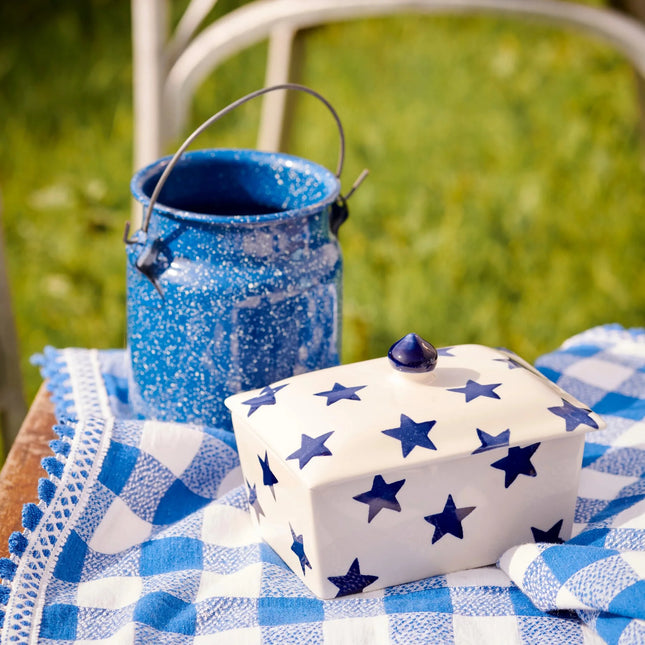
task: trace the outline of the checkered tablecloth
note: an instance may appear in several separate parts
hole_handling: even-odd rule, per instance
[[[537,362],[541,371],[606,418],[608,429],[588,435],[572,540],[556,545],[541,540],[557,541],[557,526],[536,536],[536,544],[519,545],[503,555],[497,566],[453,573],[382,590],[325,601],[315,598],[269,547],[259,542],[249,520],[247,489],[241,478],[233,435],[222,430],[134,419],[129,405],[124,351],[48,350],[39,358],[57,403],[58,437],[43,464],[49,475],[39,482],[40,503],[24,506],[23,531],[10,536],[10,559],[0,560],[0,603],[4,620],[1,643],[157,643],[314,644],[514,643],[541,644],[645,643],[645,331],[606,326],[578,335]]]

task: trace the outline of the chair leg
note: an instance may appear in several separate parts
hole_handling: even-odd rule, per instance
[[[290,82],[298,82],[304,54],[304,35],[302,31],[295,30],[289,23],[283,23],[272,31],[269,41],[268,56],[265,80],[265,87]],[[257,143],[258,149],[268,151],[284,151],[288,149],[291,117],[293,111],[295,95],[291,92],[274,92],[266,95],[263,99]]]
[[[2,233],[2,223],[0,215],[0,426],[5,454],[7,453],[17,434],[26,413],[26,407],[23,393],[18,346],[12,311],[8,278],[4,253],[4,241]]]

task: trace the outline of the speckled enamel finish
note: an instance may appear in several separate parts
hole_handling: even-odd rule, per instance
[[[127,284],[128,342],[131,364],[131,391],[136,411],[145,417],[171,421],[200,423],[231,429],[230,417],[223,400],[235,392],[260,387],[291,375],[339,364],[342,260],[337,238],[330,232],[330,211],[341,190],[336,176],[322,166],[292,156],[247,150],[205,150],[187,153],[172,172],[151,215],[148,232],[138,231],[128,249]],[[145,207],[169,159],[165,158],[138,172],[130,183],[133,194]],[[164,296],[134,264],[142,253],[150,258],[152,274]]]

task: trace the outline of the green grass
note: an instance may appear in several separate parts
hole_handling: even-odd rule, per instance
[[[471,342],[508,346],[532,361],[574,333],[607,321],[640,326],[645,319],[645,245],[643,159],[632,73],[626,62],[608,48],[585,37],[532,24],[486,18],[402,17],[328,26],[308,33],[302,81],[325,94],[340,111],[348,143],[344,190],[365,166],[372,174],[350,201],[351,217],[340,231],[345,260],[344,361],[352,361],[383,354],[394,340],[413,329],[437,345]],[[123,226],[130,213],[129,180],[132,173],[131,77],[128,3],[65,1],[48,11],[32,2],[0,6],[0,176],[11,277],[27,393],[32,397],[41,378],[27,359],[45,346],[121,347],[125,344]],[[201,87],[195,100],[191,126],[195,126],[230,101],[263,85],[264,45],[259,45],[227,62]],[[311,98],[297,100],[292,152],[334,167],[338,143],[332,120]],[[209,130],[198,146],[254,146],[260,104],[246,106]]]

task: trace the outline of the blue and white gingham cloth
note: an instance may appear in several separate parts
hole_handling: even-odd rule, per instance
[[[58,439],[52,443],[53,455],[43,461],[49,477],[39,482],[40,503],[26,505],[23,512],[24,531],[10,537],[11,559],[0,560],[0,602],[4,620],[1,643],[144,643],[325,644],[456,643],[460,645],[502,643],[548,644],[645,643],[645,331],[606,326],[580,334],[538,362],[539,369],[607,419],[608,429],[588,435],[573,537],[568,543],[519,545],[502,556],[498,566],[453,573],[382,590],[331,600],[317,600],[271,549],[258,541],[249,518],[247,494],[240,472],[233,436],[221,430],[134,419],[129,407],[124,351],[48,350],[40,360],[57,402]]]

